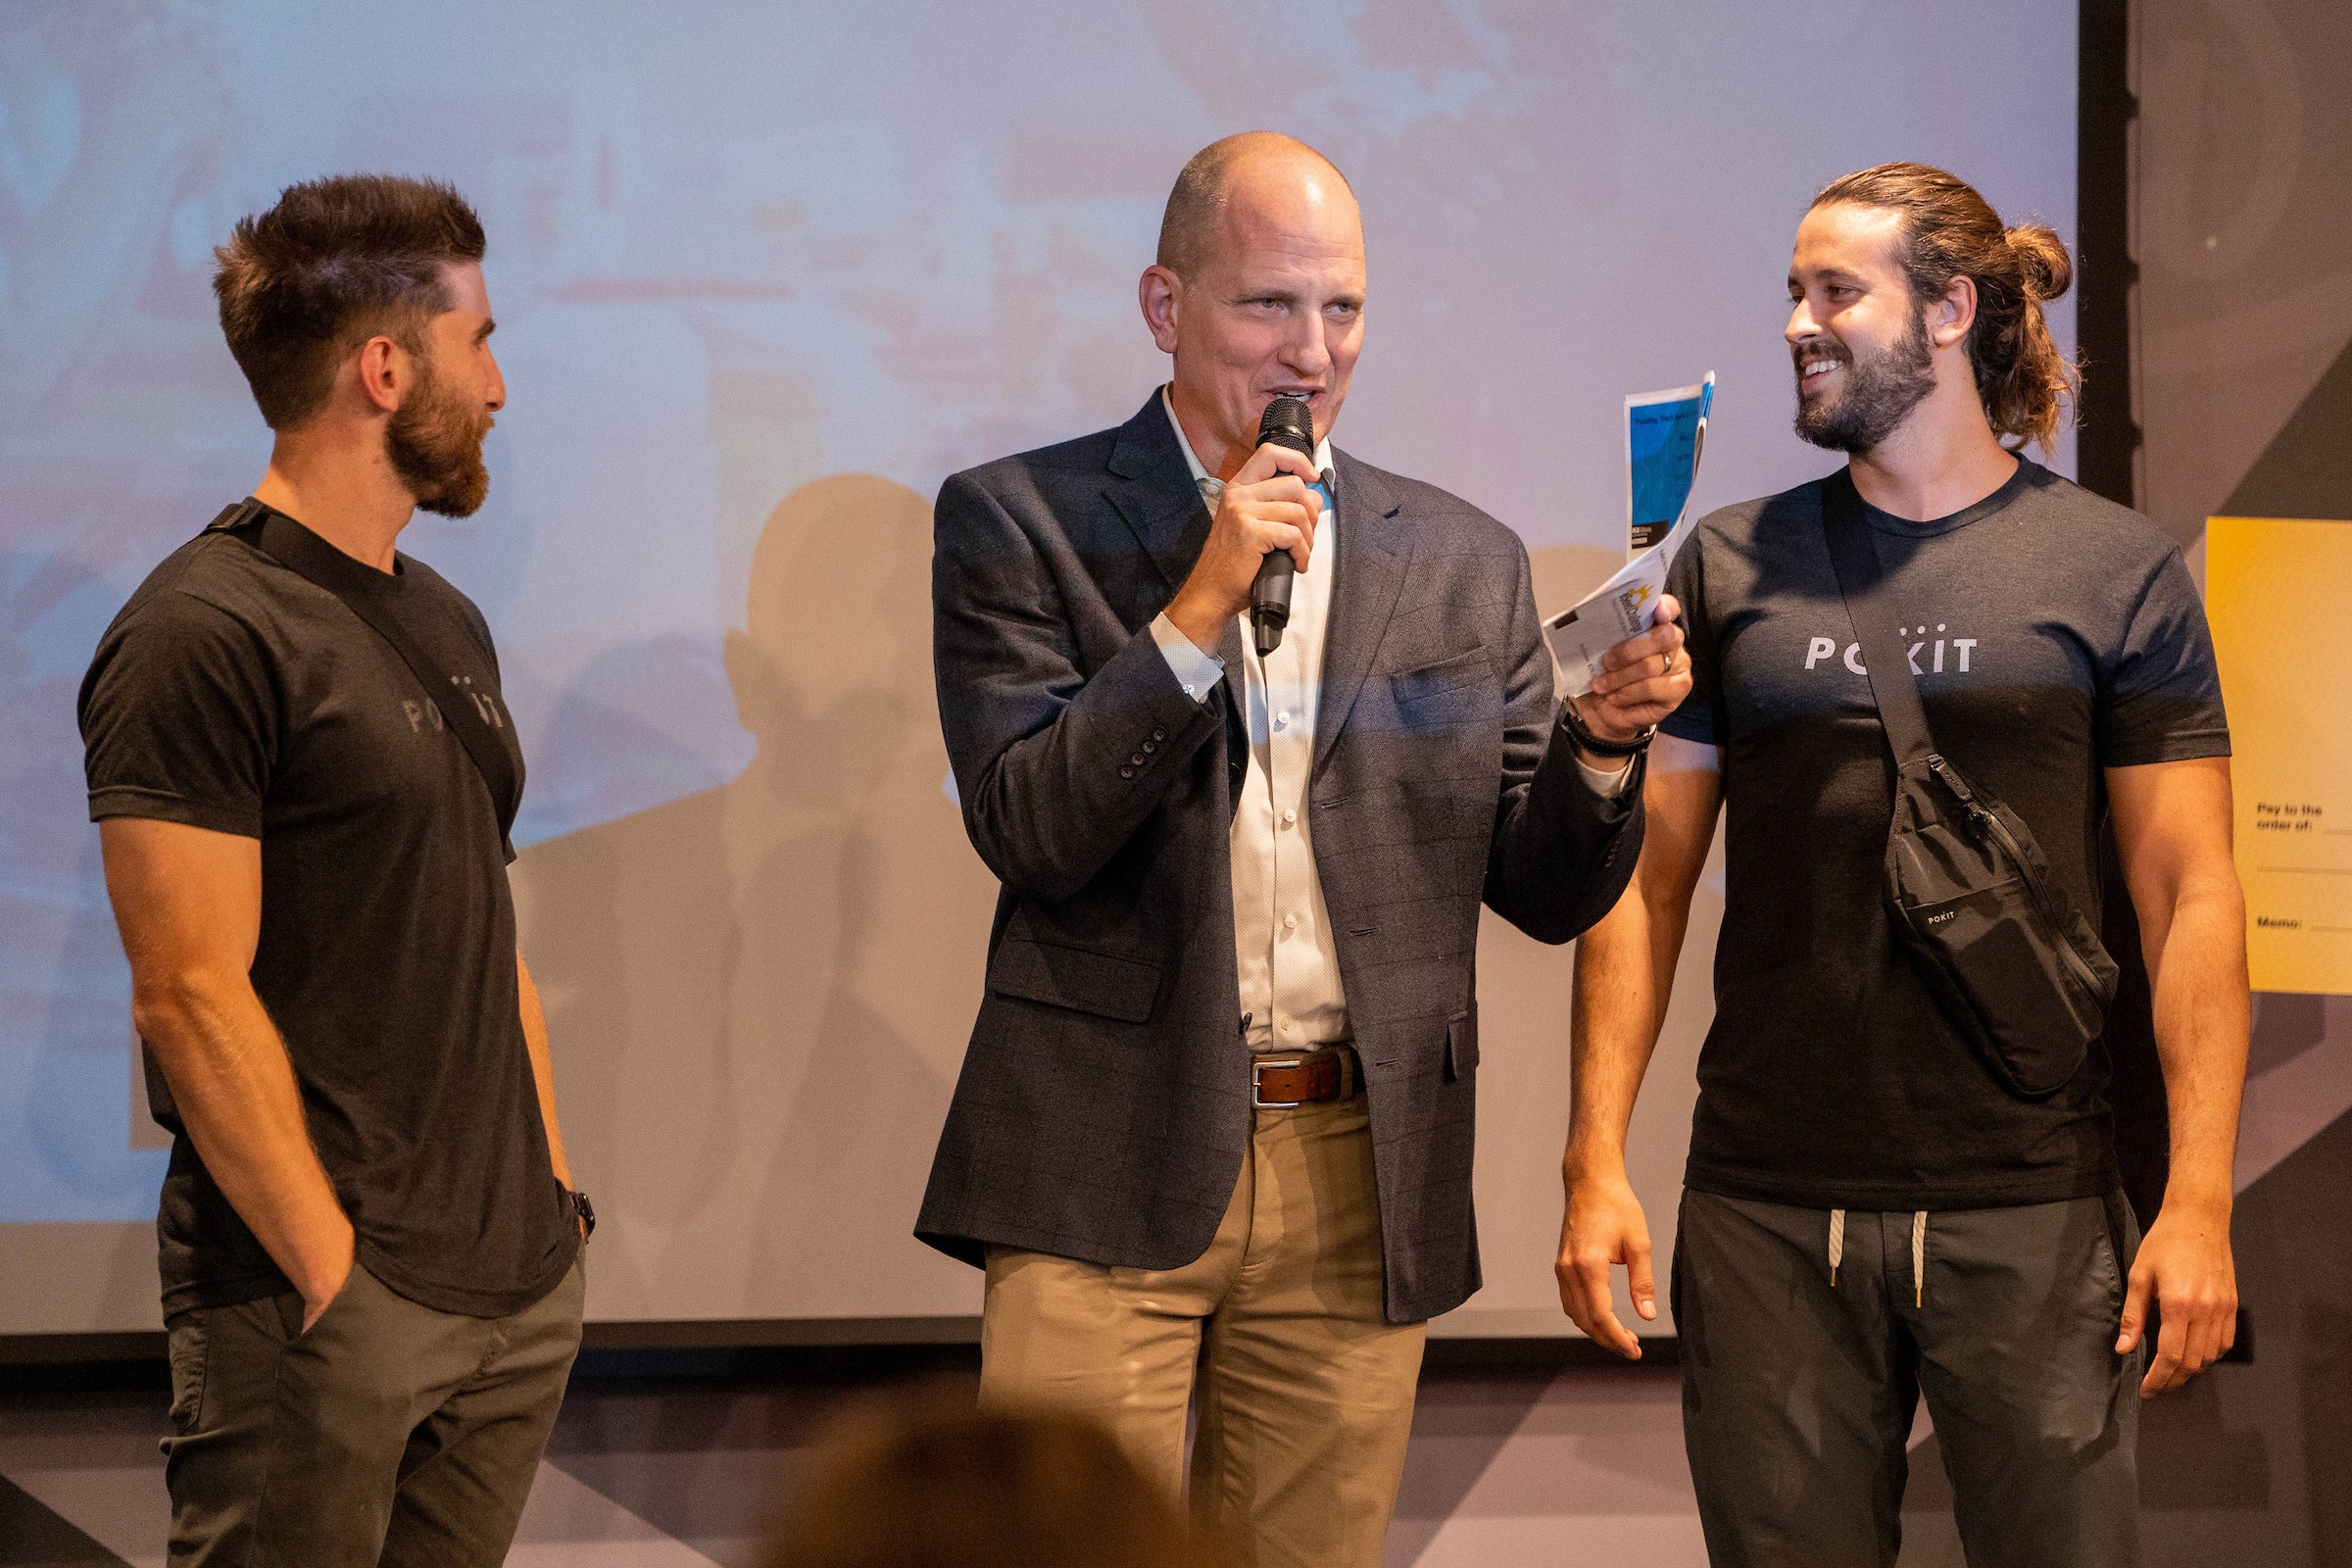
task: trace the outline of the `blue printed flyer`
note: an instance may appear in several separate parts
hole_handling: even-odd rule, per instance
[[[1564,695],[1579,696],[1589,691],[1605,650],[1644,629],[1651,619],[1669,568],[1690,531],[1689,503],[1702,456],[1715,380],[1713,371],[1696,385],[1628,396],[1625,406],[1628,481],[1628,541],[1633,560],[1575,607],[1544,619],[1544,634],[1558,666]]]

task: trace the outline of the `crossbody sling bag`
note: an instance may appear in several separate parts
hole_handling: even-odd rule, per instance
[[[222,511],[205,532],[237,530],[259,523],[253,541],[266,555],[335,597],[389,645],[413,673],[465,749],[485,784],[497,815],[503,842],[509,840],[519,803],[520,778],[509,753],[471,701],[442,699],[443,693],[455,698],[466,688],[419,649],[387,606],[368,594],[347,592],[317,567],[317,551],[335,549],[292,519],[251,497]]]
[[[1866,662],[1866,674],[1895,766],[1893,810],[1885,857],[1885,894],[1893,925],[1932,992],[2007,1090],[2027,1099],[2046,1098],[2070,1081],[2104,1029],[2119,971],[2088,921],[2054,878],[2034,837],[2022,819],[1989,793],[1971,785],[1934,744],[1904,641],[1898,634],[1878,555],[1849,474],[1841,470],[1823,484],[1824,526],[1838,584]]]

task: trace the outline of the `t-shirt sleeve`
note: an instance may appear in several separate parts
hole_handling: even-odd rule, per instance
[[[275,744],[275,702],[263,651],[251,632],[225,612],[184,593],[166,591],[116,623],[103,638],[83,686],[79,710],[91,820],[120,816],[147,816],[259,839]]]
[[[1680,604],[1692,680],[1691,691],[1680,707],[1657,726],[1666,734],[1703,745],[1722,746],[1726,731],[1720,669],[1704,595],[1704,538],[1694,537],[1686,542],[1669,570],[1666,589]]]
[[[2128,766],[2230,755],[2230,747],[2215,653],[2204,610],[2179,551],[2170,551],[2145,584],[2123,628],[2119,642],[2100,662],[2094,710],[2095,742],[2101,766]]]

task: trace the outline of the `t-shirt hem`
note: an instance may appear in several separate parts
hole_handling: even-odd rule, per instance
[[[257,839],[262,837],[263,823],[260,813],[207,804],[136,786],[116,785],[89,791],[89,819],[94,822],[111,817],[124,816],[169,821]]]
[[[162,1293],[162,1313],[167,1322],[182,1312],[234,1305],[290,1293],[293,1288],[281,1273],[274,1269],[219,1279],[208,1279],[172,1285]]]
[[[583,1245],[574,1227],[567,1220],[565,1237],[552,1254],[550,1267],[524,1285],[504,1290],[489,1290],[429,1279],[406,1268],[371,1243],[361,1239],[357,1249],[358,1259],[388,1289],[408,1299],[434,1311],[484,1319],[504,1317],[530,1307],[555,1290],[567,1275]]]
[[[1685,1185],[1690,1190],[1714,1196],[1820,1209],[1843,1208],[1867,1211],[1948,1211],[2010,1207],[2104,1196],[2121,1188],[2120,1168],[2113,1163],[2057,1172],[2038,1172],[2023,1180],[1981,1179],[1928,1184],[1881,1179],[1835,1183],[1796,1181],[1786,1178],[1709,1168],[1694,1158],[1687,1165]]]

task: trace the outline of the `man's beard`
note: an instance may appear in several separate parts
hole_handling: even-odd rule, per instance
[[[1932,349],[1925,330],[1924,312],[1915,311],[1907,332],[1888,351],[1861,360],[1842,345],[1825,337],[1794,350],[1800,387],[1793,428],[1802,439],[1826,449],[1865,454],[1886,441],[1934,388]],[[1808,403],[1801,390],[1803,364],[1825,358],[1837,359],[1843,368],[1845,386],[1836,398],[1816,397]]]
[[[491,415],[451,394],[428,362],[420,359],[423,369],[415,391],[392,416],[386,433],[387,458],[421,509],[455,518],[471,515],[484,502],[490,480],[481,451],[492,422]]]

